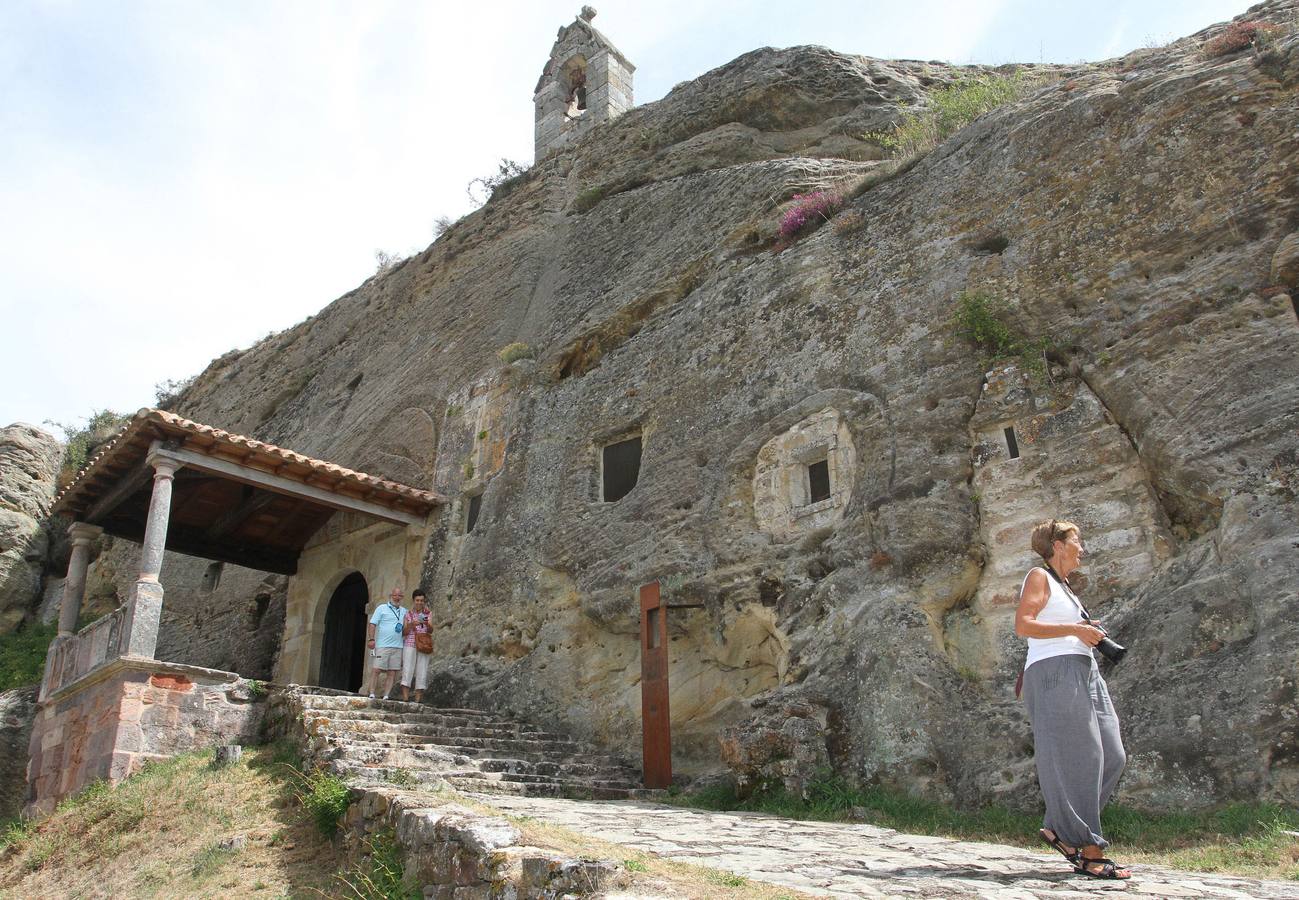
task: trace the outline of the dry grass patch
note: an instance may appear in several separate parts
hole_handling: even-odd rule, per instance
[[[290,768],[267,747],[251,751],[240,763],[217,770],[210,769],[211,752],[188,754],[153,765],[114,788],[100,782],[61,804],[56,813],[38,824],[14,829],[0,852],[0,897],[27,898],[118,897],[288,897],[333,895],[337,854],[295,800]]]

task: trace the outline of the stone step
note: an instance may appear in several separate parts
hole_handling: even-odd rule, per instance
[[[468,793],[491,794],[507,794],[525,796],[563,797],[598,800],[653,799],[661,796],[662,792],[651,791],[643,788],[602,787],[583,784],[527,784],[460,777],[448,777],[447,782],[454,788]]]
[[[340,733],[371,733],[381,731],[394,731],[408,734],[491,740],[522,740],[541,741],[556,745],[566,745],[579,750],[582,746],[571,738],[522,726],[459,726],[451,727],[430,723],[360,719],[339,720],[322,717],[313,720],[308,716],[308,724]]]
[[[363,709],[412,714],[435,713],[482,719],[493,719],[494,715],[483,711],[465,708],[436,707],[426,704],[395,700],[371,700],[366,697],[353,695],[302,694],[299,699],[305,709],[359,710]]]
[[[508,739],[482,739],[449,737],[437,734],[413,734],[396,731],[365,731],[324,728],[325,736],[333,741],[411,746],[442,746],[457,752],[480,757],[505,755],[514,758],[536,758],[549,761],[563,761],[577,757],[594,758],[604,762],[625,765],[625,761],[603,751],[592,749],[588,752],[580,744]]]
[[[601,752],[585,754],[561,753],[486,751],[479,748],[466,748],[455,745],[434,743],[424,740],[416,741],[407,736],[397,735],[398,740],[376,740],[348,738],[329,742],[334,746],[346,749],[354,748],[359,751],[410,751],[418,755],[422,752],[429,752],[431,760],[449,756],[486,767],[489,762],[511,761],[540,765],[561,766],[582,765],[602,769],[621,771],[637,771],[620,758]]]
[[[365,765],[343,761],[334,761],[330,767],[336,774],[363,782],[418,787],[435,790],[449,784],[458,789],[478,792],[557,797],[576,796],[594,799],[620,799],[642,795],[643,788],[629,782],[586,782],[522,776],[504,776],[468,770],[456,770],[435,773],[429,771],[397,767]]]
[[[426,724],[450,727],[499,727],[510,724],[482,718],[456,715],[437,712],[422,712],[408,713],[385,710],[346,709],[339,710],[325,709],[319,710],[307,710],[309,717],[336,722],[365,721]]]
[[[582,761],[565,763],[545,762],[511,759],[489,759],[477,760],[436,750],[427,750],[370,746],[340,745],[336,759],[360,764],[442,771],[451,768],[475,768],[485,773],[501,773],[507,780],[516,775],[525,780],[535,776],[565,780],[583,780],[636,783],[639,774],[620,766],[603,766]]]
[[[304,718],[313,736],[312,741],[335,773],[364,782],[437,789],[449,785],[465,791],[603,799],[654,797],[660,793],[642,788],[639,771],[615,756],[586,743],[524,723],[506,720],[478,710],[441,709],[419,704],[335,694],[303,695]]]

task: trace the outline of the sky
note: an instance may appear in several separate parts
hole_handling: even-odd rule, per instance
[[[154,403],[156,384],[198,374],[211,359],[301,321],[374,274],[376,249],[404,256],[430,244],[438,217],[456,218],[474,209],[465,187],[503,159],[532,162],[533,91],[559,27],[574,20],[579,0],[459,3],[442,0],[2,0],[0,12],[0,422],[78,424],[96,409],[131,411]],[[911,2],[598,0],[595,24],[635,65],[635,101],[641,105],[755,47],[820,44],[845,53],[966,63],[1096,61],[1181,37],[1244,12],[1252,3],[1224,0]]]

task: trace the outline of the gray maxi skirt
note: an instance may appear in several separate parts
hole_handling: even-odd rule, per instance
[[[1093,844],[1103,848],[1109,843],[1101,835],[1100,813],[1114,791],[1127,759],[1121,741],[1119,723],[1106,686],[1092,655],[1069,654],[1041,659],[1025,669],[1023,694],[1033,733],[1037,774],[1045,802],[1044,826],[1073,848]]]

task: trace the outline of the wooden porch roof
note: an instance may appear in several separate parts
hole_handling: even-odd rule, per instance
[[[369,475],[192,421],[166,411],[142,408],[56,498],[51,512],[102,527],[106,533],[139,542],[143,537],[153,482],[148,456],[154,450],[182,465],[175,475],[166,547],[181,553],[284,574],[296,573],[298,556],[312,535],[339,509],[351,510],[396,524],[421,525],[434,508],[446,502],[439,494]]]

